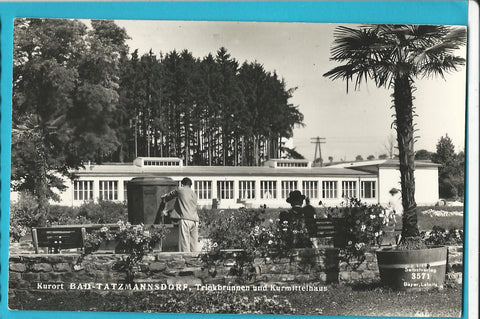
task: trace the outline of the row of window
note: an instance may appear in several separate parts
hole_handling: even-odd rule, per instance
[[[322,181],[320,190],[318,181],[302,181],[301,185],[304,196],[314,199],[323,198],[327,199],[332,198],[338,198],[339,192],[338,181]],[[74,200],[84,201],[93,199],[93,181],[74,181]],[[118,181],[99,181],[99,200],[118,200]],[[244,181],[238,183],[238,199],[256,199],[256,181]],[[235,199],[234,192],[234,180],[227,180],[225,181],[217,181],[217,199]],[[212,181],[195,181],[194,188],[199,200],[209,200],[213,198]],[[279,198],[277,192],[277,181],[260,181],[260,199],[275,199]],[[376,181],[361,181],[360,188],[360,198],[376,198]],[[342,193],[340,198],[351,197],[357,197],[357,181],[341,181],[341,187]],[[300,190],[298,181],[281,181],[280,195],[282,199],[286,199],[291,191]],[[124,181],[124,199],[127,199],[127,181]]]
[[[277,167],[308,167],[308,163],[304,162],[277,162]]]
[[[93,191],[93,181],[74,181],[74,200],[78,200],[82,201],[93,200],[94,196]],[[99,181],[99,200],[106,200],[113,201],[119,199],[118,192],[118,181]],[[127,199],[127,181],[124,181],[124,198]]]
[[[144,166],[180,166],[180,162],[178,161],[173,161],[155,160],[146,160],[142,163],[144,163]]]

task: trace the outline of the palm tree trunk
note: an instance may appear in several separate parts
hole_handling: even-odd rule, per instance
[[[402,238],[415,237],[419,236],[417,217],[417,212],[415,198],[415,185],[414,172],[415,168],[414,155],[414,140],[413,111],[412,82],[408,75],[396,75],[394,86],[394,105],[396,113],[397,138],[398,144],[401,179],[402,199],[402,203],[404,211],[403,215]]]

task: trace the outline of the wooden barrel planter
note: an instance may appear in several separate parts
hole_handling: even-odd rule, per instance
[[[390,248],[383,249],[376,252],[381,282],[392,288],[400,290],[426,290],[438,287],[442,287],[445,279],[447,256],[447,247],[433,247],[425,249],[411,250],[397,250]]]

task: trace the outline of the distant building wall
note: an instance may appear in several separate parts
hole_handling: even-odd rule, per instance
[[[273,208],[291,206],[286,201],[289,191],[297,189],[310,197],[312,206],[318,206],[321,200],[323,205],[328,206],[340,205],[347,193],[368,203],[378,203],[377,190],[373,193],[362,197],[361,191],[363,182],[373,183],[377,187],[378,183],[376,177],[364,177],[360,178],[350,177],[302,177],[242,176],[227,176],[223,177],[201,176],[192,177],[193,184],[192,186],[198,197],[198,204],[200,208],[207,208],[212,206],[213,198],[218,202],[218,208],[258,207],[263,204]],[[82,183],[82,197],[78,193],[78,184],[69,180],[65,180],[67,189],[59,195],[61,200],[59,204],[69,206],[78,206],[88,201],[110,200],[120,202],[126,201],[126,183],[136,176],[117,177],[103,176],[81,176],[76,183]],[[227,198],[221,198],[222,191],[218,188],[231,181],[232,195]],[[103,193],[109,193],[100,198],[101,188],[100,184],[109,182],[114,182],[111,197],[107,198],[110,193],[103,187]],[[355,190],[346,190],[346,183],[355,183]],[[271,188],[265,189],[265,182],[271,182]],[[174,176],[167,176],[179,182],[181,178]],[[290,189],[286,189],[291,182],[297,186]],[[326,189],[335,185],[335,189],[328,189]],[[91,194],[92,198],[84,196]],[[316,187],[309,187],[314,183]]]
[[[290,206],[286,201],[290,191],[298,190],[310,198],[312,206],[319,206],[320,200],[324,206],[337,206],[346,198],[355,197],[368,204],[379,203],[383,205],[388,203],[390,188],[400,188],[400,173],[395,163],[382,164],[378,161],[370,161],[323,168],[313,167],[306,160],[271,160],[262,167],[192,167],[182,167],[180,159],[170,158],[138,158],[131,164],[117,164],[89,165],[75,172],[77,179],[72,181],[64,177],[66,190],[58,194],[61,201],[51,203],[69,206],[77,206],[90,201],[97,202],[101,200],[120,202],[125,202],[127,198],[126,185],[133,177],[149,176],[169,177],[178,182],[185,176],[189,176],[193,181],[192,187],[197,194],[199,208],[210,208],[215,201],[218,208],[258,207],[262,205],[273,208],[285,208]],[[418,205],[430,205],[438,202],[438,166],[418,166],[415,172],[416,184],[416,199]],[[15,200],[17,196],[13,192],[10,199]]]
[[[414,174],[415,178],[415,199],[418,205],[433,205],[439,200],[438,187],[438,167],[429,167],[427,168],[422,168],[416,169]],[[400,171],[393,167],[381,167],[379,170],[379,182],[380,188],[379,199],[379,203],[383,205],[387,204],[390,197],[389,190],[393,188],[401,189],[400,180]]]

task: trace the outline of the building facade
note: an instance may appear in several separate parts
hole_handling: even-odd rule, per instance
[[[220,208],[258,207],[262,205],[273,208],[290,206],[286,201],[290,191],[298,190],[311,199],[313,205],[318,206],[320,201],[327,206],[337,206],[348,197],[356,197],[367,203],[387,204],[388,200],[388,191],[393,187],[400,188],[400,174],[398,168],[398,161],[393,160],[371,161],[347,163],[325,167],[312,167],[310,162],[305,160],[290,160],[280,159],[267,161],[261,167],[203,166],[184,166],[180,158],[136,158],[132,164],[117,164],[88,165],[83,169],[75,171],[76,179],[66,181],[67,189],[59,195],[61,199],[60,205],[77,206],[89,201],[111,201],[124,202],[127,198],[127,184],[132,178],[144,176],[168,177],[179,182],[184,176],[193,180],[193,188],[197,195],[200,208],[215,205]],[[419,162],[416,167],[416,197],[418,205],[429,205],[438,202],[438,164]]]

